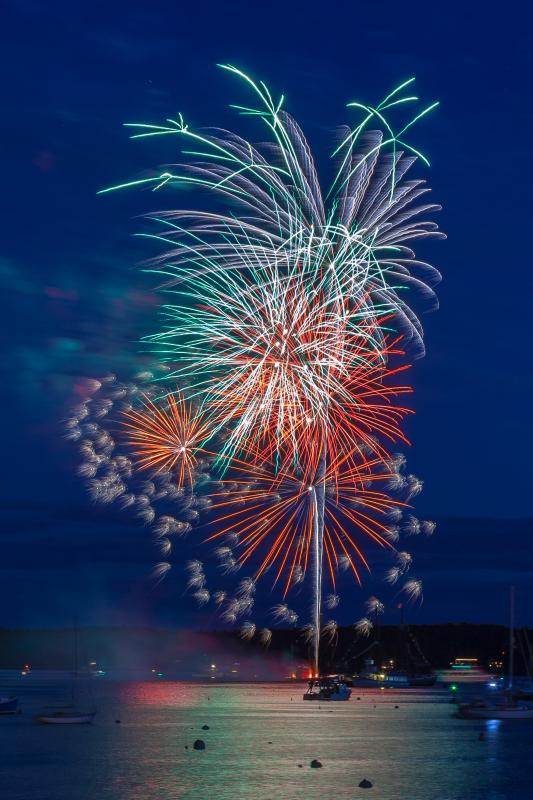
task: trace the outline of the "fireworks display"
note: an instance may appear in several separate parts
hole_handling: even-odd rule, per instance
[[[169,185],[201,188],[222,208],[218,210],[173,210],[151,215],[152,231],[141,234],[163,245],[166,252],[149,265],[163,279],[162,329],[144,339],[161,373],[133,383],[100,382],[68,423],[68,436],[80,446],[81,470],[94,499],[123,504],[154,530],[165,560],[155,567],[158,580],[168,572],[174,537],[196,529],[199,542],[210,542],[225,581],[236,575],[236,589],[209,586],[202,561],[187,562],[187,586],[200,605],[217,608],[224,622],[239,625],[241,638],[270,643],[271,631],[251,621],[258,582],[268,576],[278,601],[271,612],[271,621],[295,626],[301,616],[288,605],[291,593],[309,597],[313,610],[305,634],[313,643],[317,671],[320,641],[336,641],[337,621],[322,621],[322,607],[333,611],[341,601],[337,585],[343,573],[351,573],[357,586],[370,568],[368,548],[390,554],[393,564],[384,578],[394,586],[410,571],[412,557],[396,546],[401,535],[432,534],[435,524],[414,518],[409,503],[422,489],[421,481],[405,472],[405,458],[394,449],[407,441],[401,425],[411,410],[402,403],[411,389],[404,381],[410,357],[423,354],[423,331],[415,309],[418,296],[433,304],[438,271],[415,256],[412,242],[442,233],[424,216],[439,208],[423,199],[428,190],[423,180],[405,177],[417,159],[428,162],[406,139],[407,131],[437,104],[424,107],[398,126],[390,119],[419,99],[410,94],[413,78],[396,88],[375,107],[354,102],[347,105],[359,121],[340,130],[332,155],[333,173],[329,190],[323,192],[310,148],[300,128],[266,87],[231,66],[224,66],[250,87],[259,107],[234,106],[242,114],[256,118],[268,131],[270,142],[257,146],[229,131],[193,131],[181,116],[162,125],[130,125],[134,137],[175,137],[184,143],[187,162],[155,175],[115,187],[145,186],[157,190]],[[373,596],[355,630],[366,636],[384,605]],[[422,597],[421,580],[406,576],[403,589],[410,600]]]

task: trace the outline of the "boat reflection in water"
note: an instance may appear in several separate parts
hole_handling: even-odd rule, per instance
[[[338,675],[333,675],[309,680],[307,692],[303,695],[303,700],[336,701],[348,701],[351,695],[351,690],[348,686],[343,677]]]

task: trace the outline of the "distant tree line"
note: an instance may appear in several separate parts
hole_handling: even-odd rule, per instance
[[[87,627],[79,631],[79,663],[87,666],[91,660],[104,669],[131,668],[147,668],[153,664],[162,669],[174,669],[178,663],[184,669],[197,669],[200,658],[211,659],[218,654],[222,657],[260,659],[266,656],[282,658],[284,663],[307,663],[311,650],[299,630],[275,630],[268,651],[254,640],[243,641],[237,632],[195,632],[165,629],[128,627],[113,628]],[[409,631],[415,638],[423,654],[434,668],[445,668],[457,657],[477,658],[481,666],[488,667],[491,661],[503,661],[505,666],[508,656],[508,629],[504,626],[485,624],[451,623],[409,626]],[[0,629],[0,669],[23,669],[26,663],[37,669],[72,669],[74,633],[68,629]],[[368,638],[357,636],[351,627],[340,627],[332,642],[324,642],[322,649],[322,670],[354,672],[361,666],[366,658],[401,660],[406,631],[399,626],[384,625]],[[517,674],[527,670],[523,654],[527,653],[526,636],[533,646],[533,631],[516,631],[515,661]]]

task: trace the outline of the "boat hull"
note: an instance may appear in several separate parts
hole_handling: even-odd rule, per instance
[[[533,708],[523,707],[509,707],[487,706],[470,706],[466,705],[459,708],[457,714],[460,718],[467,719],[533,719]]]
[[[81,714],[62,714],[40,715],[36,717],[36,721],[41,724],[67,725],[80,724],[91,724],[97,712],[91,712],[93,713]]]
[[[322,695],[319,693],[313,694],[307,693],[303,695],[303,699],[307,701],[317,701],[328,702],[349,701],[351,694],[351,690],[350,692],[343,695],[329,696]]]
[[[18,707],[18,697],[2,697],[0,700],[0,714],[13,714],[17,713]]]

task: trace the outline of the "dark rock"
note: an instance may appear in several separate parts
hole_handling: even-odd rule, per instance
[[[368,780],[366,779],[364,779],[357,785],[361,788],[372,788],[373,784]]]
[[[200,739],[196,739],[192,747],[196,750],[203,750],[207,747],[204,741]]]
[[[189,749],[187,745],[186,744],[185,748],[187,751]]]
[[[272,741],[269,741],[266,743],[271,744],[272,744]]]
[[[323,765],[322,764],[319,760],[315,759],[313,759],[310,763],[310,767],[313,768],[322,768]]]
[[[397,705],[395,705],[395,709],[399,709],[399,706]]]
[[[208,730],[210,729],[208,725],[206,724],[205,724],[202,726],[202,730]]]
[[[121,722],[121,720],[120,719],[116,719],[115,722],[116,724],[120,724]]]
[[[302,768],[304,766],[302,764],[298,764],[298,768]]]

